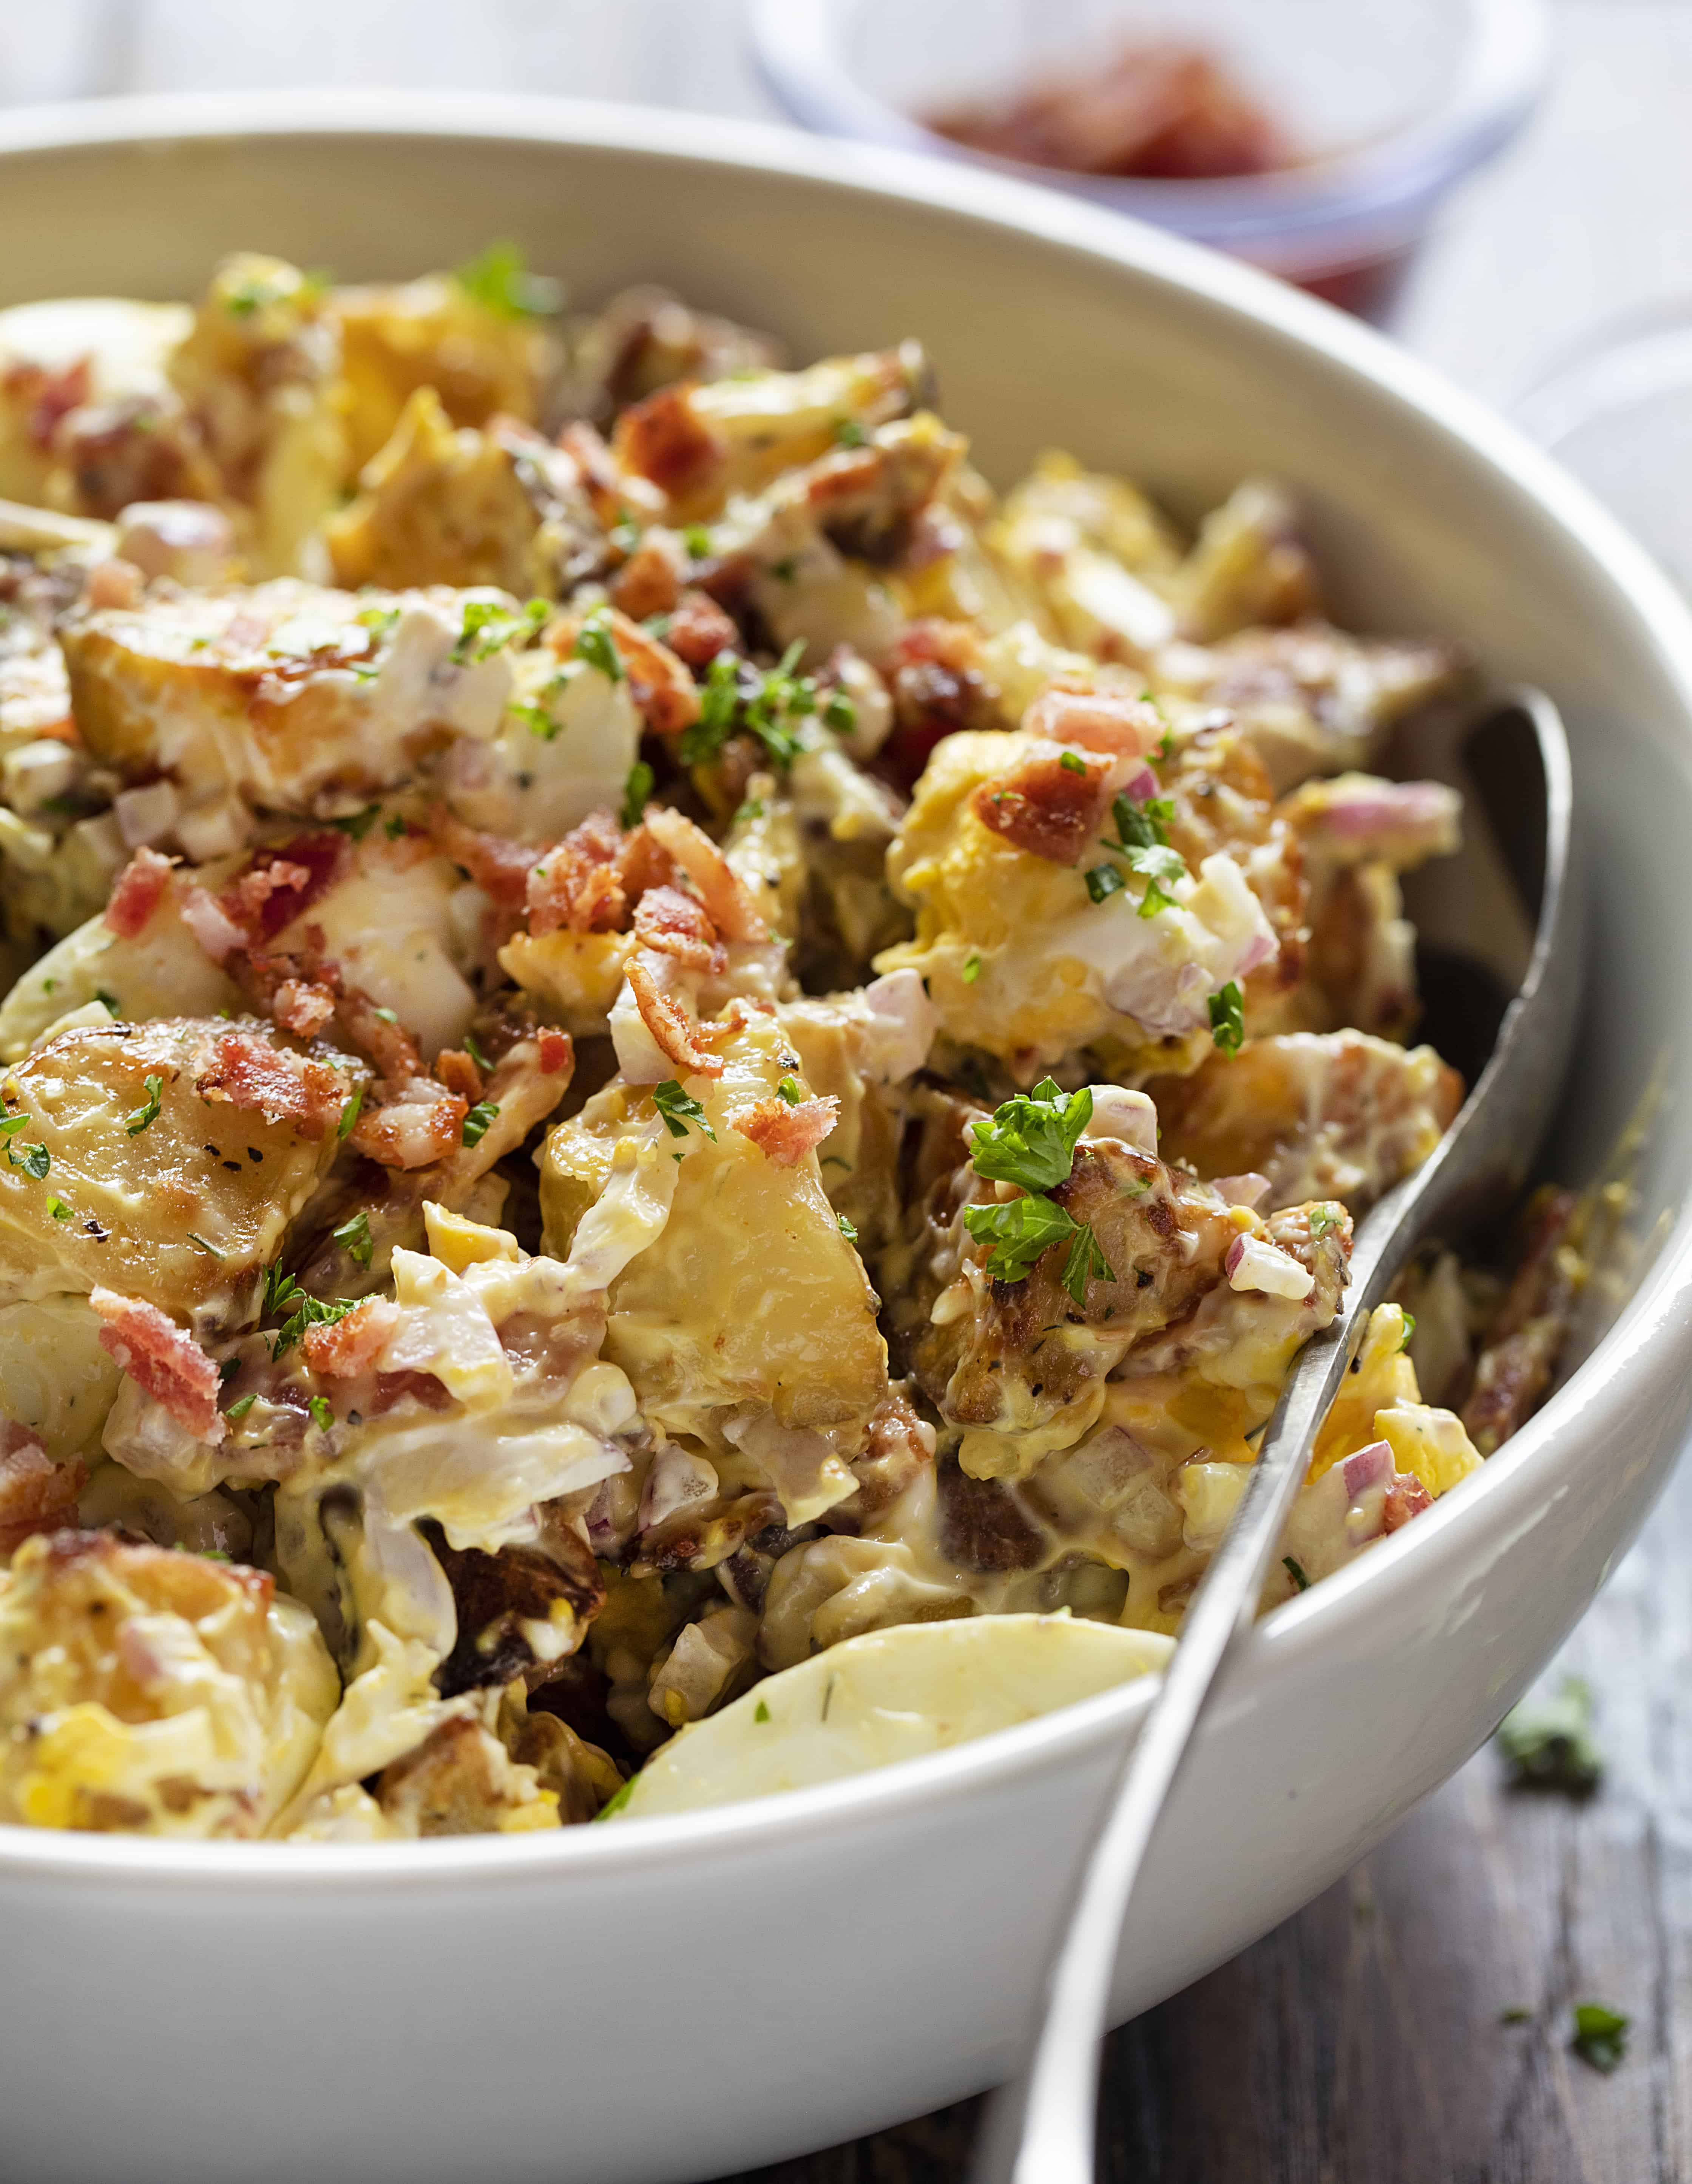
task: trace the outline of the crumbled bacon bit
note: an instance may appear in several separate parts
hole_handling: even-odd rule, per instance
[[[696,415],[690,400],[691,388],[686,382],[665,387],[621,413],[613,430],[615,454],[626,468],[652,481],[668,494],[676,497],[699,483],[721,461],[724,451],[720,439]]]
[[[216,1039],[214,1061],[197,1077],[196,1088],[203,1100],[232,1105],[237,1111],[259,1112],[271,1124],[285,1120],[293,1123],[302,1137],[314,1141],[338,1121],[349,1094],[348,1085],[336,1071],[251,1032],[231,1032]]]
[[[663,991],[648,963],[638,952],[630,961],[626,975],[643,1024],[661,1051],[682,1071],[715,1078],[721,1075],[724,1065],[719,1056],[700,1044],[700,1033],[680,1000]]]
[[[983,671],[981,638],[971,625],[924,616],[910,623],[894,644],[886,668],[896,723],[879,756],[880,767],[907,794],[923,772],[937,743],[956,731],[1002,727],[995,691]]]
[[[626,518],[631,497],[630,484],[598,430],[583,419],[569,423],[558,435],[556,445],[571,458],[598,521],[608,532]],[[649,489],[641,485],[638,491],[644,495]]]
[[[718,845],[692,821],[673,808],[654,806],[644,822],[648,832],[693,883],[718,932],[728,941],[763,942],[769,939],[768,929],[750,893],[735,873]]]
[[[676,738],[699,716],[700,705],[698,689],[685,664],[671,649],[615,607],[598,610],[627,674],[631,694],[648,727],[662,737]],[[568,615],[551,626],[545,642],[565,661],[573,656],[584,618]]]
[[[625,922],[628,900],[619,874],[624,838],[608,812],[595,812],[542,856],[527,877],[528,930],[536,937],[562,928],[578,932],[616,930]]]
[[[468,1102],[427,1078],[419,1078],[402,1087],[399,1096],[378,1107],[363,1112],[350,1134],[354,1149],[386,1167],[408,1170],[424,1167],[447,1156],[459,1145]]]
[[[717,603],[701,590],[683,590],[671,615],[665,640],[668,649],[694,671],[704,671],[721,652],[737,647],[740,634],[731,617]]]
[[[632,904],[653,887],[676,883],[679,877],[674,861],[660,844],[648,827],[643,822],[625,837],[616,862],[617,879],[628,902]]]
[[[483,1079],[481,1071],[466,1050],[443,1049],[437,1056],[434,1067],[434,1074],[442,1084],[472,1104],[481,1097]]]
[[[145,846],[137,850],[116,880],[104,912],[104,923],[115,933],[125,939],[136,939],[149,922],[168,888],[173,861]]]
[[[665,955],[692,969],[721,972],[726,966],[726,953],[717,941],[715,928],[707,911],[697,900],[671,886],[659,886],[646,891],[636,906],[632,928],[642,946]]]
[[[77,1457],[57,1465],[35,1435],[20,1425],[0,1420],[0,1553],[9,1554],[29,1535],[76,1523],[78,1497],[87,1477],[86,1468]]]
[[[554,1075],[573,1066],[573,1045],[569,1034],[554,1028],[543,1027],[538,1031],[537,1039],[539,1068],[543,1075]]]
[[[51,445],[62,419],[89,401],[92,390],[92,358],[86,353],[56,370],[25,364],[13,366],[5,375],[8,393],[33,396],[28,421],[29,437],[36,447],[45,449]]]
[[[1110,805],[1109,763],[1074,753],[1064,755],[1079,762],[1079,772],[1053,755],[1030,755],[1009,774],[982,784],[974,793],[971,806],[982,823],[1016,848],[1057,863],[1074,865],[1094,846]]]
[[[336,1323],[308,1327],[301,1339],[306,1363],[316,1374],[330,1379],[353,1379],[371,1368],[400,1320],[399,1306],[391,1301],[373,1296],[365,1299],[354,1310]]]
[[[687,562],[679,542],[671,535],[653,532],[643,538],[609,586],[613,604],[621,613],[637,621],[648,616],[668,613],[676,606],[681,589],[681,577]]]
[[[443,807],[437,805],[429,812],[429,826],[442,850],[469,875],[496,905],[510,911],[521,908],[530,872],[542,853],[534,848],[468,827]]]
[[[1422,1480],[1413,1474],[1395,1474],[1385,1488],[1383,1512],[1383,1529],[1385,1534],[1392,1533],[1415,1517],[1433,1506],[1433,1497]]]
[[[337,832],[325,831],[298,836],[274,849],[257,850],[249,869],[227,885],[219,898],[220,907],[240,927],[253,945],[264,945],[314,903],[340,875],[351,853],[346,838]]]
[[[94,566],[89,571],[84,588],[84,600],[88,608],[96,611],[110,609],[130,610],[140,605],[145,588],[145,573],[131,561],[115,555]]]
[[[831,1096],[808,1099],[792,1105],[779,1098],[767,1099],[734,1112],[729,1118],[733,1128],[753,1142],[776,1167],[793,1167],[832,1132],[838,1117],[838,1100]]]
[[[359,988],[344,989],[340,1001],[340,1020],[349,1043],[369,1058],[385,1084],[403,1083],[425,1076],[420,1053],[409,1030],[398,1020],[389,1021],[392,1012],[382,1012],[370,996]]]
[[[213,896],[198,884],[189,884],[181,891],[180,904],[182,917],[203,951],[213,963],[221,964],[247,944],[247,936]]]
[[[1112,757],[1146,757],[1157,749],[1168,726],[1150,700],[1114,691],[1076,690],[1058,683],[1043,692],[1028,708],[1022,724],[1028,732]]]
[[[186,1331],[153,1304],[97,1286],[90,1294],[89,1305],[104,1323],[97,1338],[121,1369],[188,1432],[202,1441],[217,1443],[227,1430],[216,1407],[220,1380],[218,1366]]]
[[[276,1022],[285,1029],[303,1039],[315,1036],[332,1019],[337,1006],[336,995],[330,986],[292,977],[281,982],[272,1000],[271,1012]]]

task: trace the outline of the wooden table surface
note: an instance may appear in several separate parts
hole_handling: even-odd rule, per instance
[[[1116,2035],[1106,2054],[1103,2176],[1115,2184],[1678,2184],[1692,2175],[1692,1468],[1686,1468],[1550,1674],[1583,1674],[1596,1693],[1607,1775],[1590,1800],[1506,1789],[1496,1752],[1484,1750],[1342,1882],[1235,1960]],[[1507,405],[1563,350],[1608,317],[1692,292],[1692,7],[1684,0],[1561,0],[1561,73],[1545,108],[1516,147],[1451,206],[1417,269],[1398,324],[1400,337],[1489,398]],[[742,51],[736,0],[18,0],[0,8],[0,103],[97,92],[334,81],[554,90],[760,115],[771,110]],[[770,2184],[940,2184],[963,2173],[976,2104],[971,2103],[759,2175]],[[1604,2076],[1568,2051],[1574,1999],[1601,1998],[1633,2019],[1627,2059]]]

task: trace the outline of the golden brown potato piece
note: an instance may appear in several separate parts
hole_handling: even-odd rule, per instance
[[[232,788],[261,809],[328,815],[351,809],[405,779],[420,760],[456,734],[486,739],[496,733],[514,683],[499,622],[466,633],[466,611],[516,605],[501,595],[439,590],[359,595],[281,580],[253,588],[149,599],[135,609],[81,610],[68,618],[60,634],[81,734],[96,756],[134,779],[172,775],[198,798]]]
[[[720,1041],[723,1075],[687,1078],[686,1091],[699,1100],[715,1138],[693,1123],[667,1150],[679,1153],[674,1201],[665,1228],[613,1282],[605,1356],[627,1373],[648,1418],[670,1432],[697,1432],[721,1446],[723,1414],[745,1404],[766,1406],[782,1428],[859,1430],[887,1394],[887,1362],[872,1290],[823,1193],[815,1151],[782,1166],[734,1123],[770,1102],[785,1107],[777,1089],[785,1077],[805,1096],[797,1061],[775,1018],[759,1015]],[[618,1144],[654,1117],[650,1092],[617,1080],[551,1134],[543,1161],[542,1199],[549,1250],[565,1256],[582,1217],[599,1196],[619,1158]]]
[[[332,292],[329,308],[340,326],[348,435],[353,467],[362,467],[388,440],[409,398],[420,387],[433,389],[452,425],[478,426],[498,412],[532,424],[537,420],[543,389],[557,361],[557,339],[532,316],[496,315],[450,275],[435,274],[404,284],[341,287]]]
[[[275,1596],[271,1578],[253,1570],[94,1532],[65,1530],[26,1540],[0,1585],[0,1819],[36,1825],[198,1837],[257,1836],[300,1781],[338,1696],[338,1681],[314,1623],[303,1607]]]
[[[337,1118],[364,1072],[340,1059],[309,1060],[259,1022],[163,1019],[143,1024],[116,1022],[64,1031],[0,1078],[0,1299],[9,1301],[108,1287],[174,1313],[224,1319],[243,1315],[259,1270],[276,1256],[288,1225],[336,1155]]]

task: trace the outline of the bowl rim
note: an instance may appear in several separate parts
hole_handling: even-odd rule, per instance
[[[752,0],[746,30],[761,76],[787,113],[812,130],[935,156],[1038,186],[1080,195],[1220,247],[1268,251],[1274,244],[1333,253],[1416,228],[1446,189],[1500,148],[1526,120],[1550,73],[1554,37],[1546,0],[1461,0],[1466,21],[1461,63],[1444,98],[1394,131],[1296,167],[1252,176],[1183,180],[1087,176],[1016,160],[960,144],[866,89],[848,67],[840,48],[842,9],[836,0]]]
[[[0,164],[42,153],[233,138],[489,140],[627,153],[639,158],[815,182],[894,204],[910,201],[991,229],[1002,229],[1222,309],[1320,363],[1341,368],[1437,427],[1539,512],[1611,591],[1624,598],[1647,647],[1692,717],[1692,612],[1650,558],[1590,494],[1500,416],[1368,327],[1263,274],[1149,226],[1013,181],[896,151],[821,140],[777,126],[661,109],[510,94],[282,92],[124,98],[0,115]],[[631,1817],[607,1828],[382,1843],[203,1842],[65,1833],[0,1823],[0,1880],[198,1889],[208,1878],[272,1893],[378,1887],[386,1894],[454,1881],[483,1886],[591,1884],[598,1875],[655,1866],[687,1852],[749,1858],[803,1837],[833,1835],[1099,1755],[1149,1704],[1153,1679],[1147,1677],[979,1741],[833,1783],[685,1814]],[[1617,1390],[1625,1382],[1641,1407],[1668,1401],[1692,1348],[1692,1201],[1680,1207],[1639,1285],[1594,1349],[1547,1404],[1472,1480],[1372,1552],[1264,1618],[1243,1650],[1218,1710],[1218,1730],[1244,1718],[1264,1678],[1288,1672],[1301,1655],[1332,1647],[1366,1587],[1371,1612],[1381,1613],[1386,1595],[1422,1598],[1450,1533],[1487,1538],[1497,1554],[1552,1494],[1573,1490],[1591,1445],[1615,1424]]]

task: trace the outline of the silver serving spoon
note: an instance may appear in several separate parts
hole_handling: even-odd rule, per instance
[[[1427,1162],[1376,1205],[1355,1233],[1348,1290],[1334,1322],[1307,1345],[1288,1378],[1228,1529],[1192,1602],[1159,1691],[1105,1802],[1049,1971],[1040,2015],[1023,2069],[993,2095],[977,2146],[973,2184],[1093,2184],[1099,2042],[1105,2029],[1122,1930],[1155,1826],[1226,1660],[1251,1632],[1262,1587],[1307,1466],[1308,1451],[1374,1306],[1383,1301],[1414,1248],[1435,1231],[1453,1234],[1521,1190],[1552,1112],[1572,1046],[1580,987],[1581,919],[1572,864],[1571,768],[1561,718],[1543,693],[1520,688],[1459,733],[1448,722],[1444,750],[1417,750],[1418,769],[1452,778],[1465,792],[1466,834],[1483,816],[1498,855],[1480,872],[1471,902],[1481,957],[1495,975],[1508,957],[1511,927],[1530,944],[1514,997],[1502,1011],[1488,1000],[1488,972],[1437,951],[1424,1033],[1443,1052],[1491,1054],[1455,1122]]]

